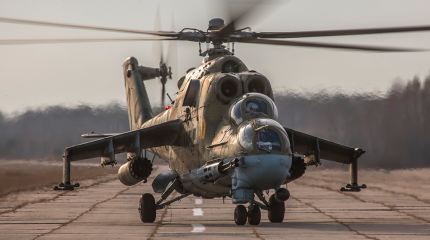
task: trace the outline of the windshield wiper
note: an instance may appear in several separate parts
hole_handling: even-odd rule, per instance
[[[245,110],[245,113],[248,113],[255,116],[258,116],[264,114],[261,112],[255,112],[247,110]]]

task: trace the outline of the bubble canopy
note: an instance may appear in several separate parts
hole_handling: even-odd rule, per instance
[[[231,107],[230,112],[230,119],[234,124],[238,125],[244,121],[256,118],[268,118],[272,119],[277,120],[278,116],[278,111],[272,99],[265,95],[258,93],[247,93]]]
[[[282,126],[277,122],[271,119],[264,119],[257,121],[244,122],[239,128],[238,135],[238,139],[240,144],[246,151],[251,152],[270,153],[274,152],[278,153],[281,152],[285,154],[291,154],[290,143],[288,139],[287,134]]]

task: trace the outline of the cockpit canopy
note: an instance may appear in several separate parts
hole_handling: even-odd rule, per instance
[[[290,143],[288,139],[287,134],[283,127],[278,123],[271,119],[264,119],[264,120],[252,122],[246,122],[242,124],[239,129],[238,134],[238,139],[241,146],[245,149],[250,152],[264,152],[268,153],[275,152],[281,152],[291,154]]]
[[[278,116],[278,111],[273,101],[268,96],[258,93],[247,93],[237,102],[231,107],[230,112],[230,118],[232,122],[238,125],[244,121],[259,117],[272,119],[277,120]]]

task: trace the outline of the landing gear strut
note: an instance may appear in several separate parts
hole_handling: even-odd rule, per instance
[[[170,205],[172,203],[190,195],[192,193],[185,193],[180,196],[166,202],[161,203],[168,198],[168,197],[173,191],[180,184],[178,179],[175,179],[167,188],[161,196],[159,200],[156,203],[153,195],[149,193],[146,193],[141,196],[139,204],[139,214],[142,222],[149,223],[154,223],[156,216],[156,210],[162,209],[166,206]],[[246,217],[245,220],[246,222]]]

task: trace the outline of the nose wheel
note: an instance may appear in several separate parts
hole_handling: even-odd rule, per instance
[[[250,205],[250,208],[248,214],[248,221],[250,225],[259,225],[261,218],[261,212],[260,207],[259,207],[256,205]]]
[[[236,224],[239,225],[244,225],[246,223],[247,219],[247,211],[245,206],[243,205],[237,205],[234,212],[234,219]]]
[[[245,225],[248,219],[248,221],[249,225],[259,225],[259,224],[261,220],[261,212],[260,208],[256,205],[250,205],[249,207],[249,211],[247,211],[246,207],[243,205],[239,205],[235,207],[234,215],[234,219],[236,224],[239,225]]]

